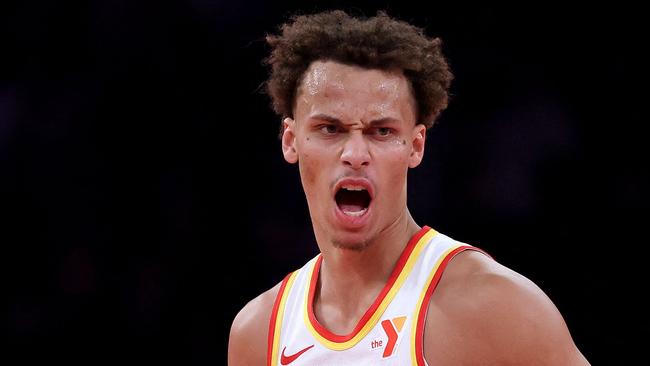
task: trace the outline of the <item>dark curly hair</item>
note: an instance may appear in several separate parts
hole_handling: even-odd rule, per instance
[[[309,15],[292,16],[291,21],[280,26],[280,35],[267,35],[266,39],[272,50],[265,63],[271,66],[271,73],[266,85],[275,112],[283,117],[292,117],[297,90],[307,69],[314,60],[333,60],[341,63],[385,70],[401,69],[411,85],[417,105],[417,123],[424,124],[428,129],[432,126],[442,110],[448,106],[448,92],[453,76],[441,51],[441,40],[437,38],[428,38],[421,29],[403,21],[391,18],[385,12],[379,11],[376,16],[368,18],[355,18],[340,10],[336,10]]]

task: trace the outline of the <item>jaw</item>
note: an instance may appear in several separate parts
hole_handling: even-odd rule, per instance
[[[372,235],[370,231],[373,226],[367,222],[359,226],[342,223],[340,217],[334,217],[333,220],[328,220],[327,225],[322,233],[326,243],[328,243],[335,248],[359,251],[367,247],[371,239]],[[365,221],[369,221],[369,216],[363,220]]]

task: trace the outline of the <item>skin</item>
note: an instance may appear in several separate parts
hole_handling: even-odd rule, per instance
[[[283,120],[282,151],[288,163],[298,164],[317,242],[324,259],[314,302],[314,312],[320,323],[335,334],[349,334],[384,286],[408,240],[420,229],[409,213],[406,202],[407,171],[419,165],[423,157],[426,134],[425,126],[416,123],[416,106],[408,81],[399,70],[387,71],[360,68],[331,61],[316,61],[310,65],[298,89],[294,117]],[[451,260],[429,304],[425,326],[424,353],[428,364],[461,365],[589,365],[574,343],[558,310],[540,289],[529,280],[479,253],[465,251]],[[230,332],[229,365],[266,365],[267,335],[271,309],[279,288],[279,284],[247,304],[235,318]],[[349,178],[363,181],[372,192],[372,202],[362,219],[350,219],[339,211],[334,198],[337,186]]]

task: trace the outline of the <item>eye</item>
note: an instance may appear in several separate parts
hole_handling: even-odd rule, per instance
[[[324,125],[320,127],[320,131],[327,135],[331,135],[337,133],[338,131],[338,130],[337,126],[330,124],[326,125]]]
[[[387,127],[378,127],[376,131],[377,135],[384,137],[389,135],[392,134],[392,129]]]

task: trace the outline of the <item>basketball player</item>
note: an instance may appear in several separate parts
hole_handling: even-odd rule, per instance
[[[341,10],[297,17],[281,28],[281,34],[266,38],[273,49],[268,61],[273,69],[267,86],[276,111],[283,117],[281,142],[285,160],[298,165],[320,254],[272,288],[247,304],[234,319],[229,340],[229,365],[254,365],[589,365],[572,340],[563,318],[549,298],[532,282],[498,263],[477,248],[456,241],[429,227],[417,225],[406,206],[408,169],[418,167],[423,157],[427,130],[446,106],[452,75],[441,52],[440,40],[426,37],[420,29],[380,13],[374,18],[352,18]]]

